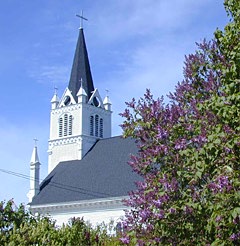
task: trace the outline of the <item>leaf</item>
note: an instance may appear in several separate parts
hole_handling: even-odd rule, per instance
[[[231,214],[234,219],[238,216],[240,215],[240,207],[236,207],[236,209],[235,207]]]
[[[197,171],[196,174],[196,175],[198,178],[202,178],[202,172],[201,171]]]

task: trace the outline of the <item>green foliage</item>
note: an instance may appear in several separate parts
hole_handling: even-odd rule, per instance
[[[44,245],[51,246],[101,246],[113,246],[122,245],[118,238],[114,235],[108,235],[109,227],[113,227],[113,225],[107,225],[103,224],[94,228],[93,228],[82,219],[80,218],[72,218],[67,225],[63,225],[62,227],[56,227],[55,222],[46,217],[34,217],[27,211],[25,209],[23,205],[16,207],[11,199],[9,202],[0,202],[0,245],[5,246],[23,246],[36,245],[40,246]]]

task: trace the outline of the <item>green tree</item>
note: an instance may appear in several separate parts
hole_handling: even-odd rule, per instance
[[[11,199],[9,202],[0,202],[0,245],[7,246],[23,246],[36,245],[40,246],[44,245],[51,246],[101,246],[113,246],[122,245],[119,240],[115,235],[108,235],[108,225],[101,224],[95,228],[92,227],[81,218],[72,218],[67,225],[63,225],[62,227],[57,227],[53,221],[47,217],[35,217],[28,212],[23,205],[16,207]]]
[[[129,106],[122,115],[125,119],[123,126],[125,136],[131,136],[137,140],[140,151],[138,156],[133,156],[130,165],[143,177],[144,181],[138,183],[138,190],[132,193],[126,204],[132,207],[126,214],[126,219],[123,223],[126,233],[122,240],[126,245],[132,242],[141,245],[240,245],[240,239],[240,115],[240,0],[226,0],[224,5],[231,20],[223,31],[217,30],[214,38],[211,42],[203,41],[198,47],[197,52],[186,57],[184,72],[184,80],[176,86],[176,90],[168,96],[172,103],[165,105],[162,98],[155,100],[149,90],[137,103],[134,99],[126,105]]]

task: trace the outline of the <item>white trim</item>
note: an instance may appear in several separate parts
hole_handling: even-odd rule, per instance
[[[82,141],[84,137],[85,138],[88,138],[90,142],[94,140],[96,141],[97,138],[95,136],[85,135],[81,134],[83,135],[72,136],[72,135],[60,137],[58,139],[50,140],[48,141],[49,145],[49,147],[51,147],[61,145],[72,143],[76,143],[76,142],[78,143]]]
[[[104,108],[102,99],[97,88],[93,91],[93,92],[88,102],[88,104],[92,104],[95,97],[96,99],[97,97],[98,102],[99,100],[99,105],[96,107],[101,108],[103,108],[105,111],[105,108]]]
[[[89,212],[93,210],[95,211],[102,210],[107,210],[126,209],[126,206],[124,206],[122,200],[128,198],[128,196],[123,196],[121,197],[116,197],[108,198],[96,199],[79,201],[75,201],[63,203],[56,203],[37,205],[31,205],[30,203],[30,211],[34,213],[38,212],[41,213],[47,213],[59,211],[61,212],[65,212],[69,210],[77,210],[83,212]]]
[[[64,92],[62,97],[59,102],[58,107],[59,108],[67,106],[76,104],[76,102],[71,92],[68,88],[69,87],[67,87]],[[69,105],[65,105],[64,103],[66,95],[67,96],[71,97],[70,98],[70,103]]]

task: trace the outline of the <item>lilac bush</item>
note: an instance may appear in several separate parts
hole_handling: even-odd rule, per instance
[[[121,115],[126,119],[122,125],[125,137],[135,137],[140,151],[137,156],[132,156],[129,163],[135,172],[143,177],[143,181],[137,184],[137,190],[131,193],[129,199],[124,202],[131,208],[126,213],[126,218],[123,222],[124,234],[121,240],[124,244],[143,245],[238,245],[240,241],[240,172],[239,168],[240,158],[240,42],[240,2],[236,0],[225,0],[225,6],[231,20],[224,31],[216,30],[215,39],[209,42],[205,40],[197,46],[196,53],[185,57],[184,80],[176,86],[175,92],[169,94],[170,104],[164,104],[163,98],[154,99],[149,89],[147,89],[144,97],[127,103],[127,108]]]

